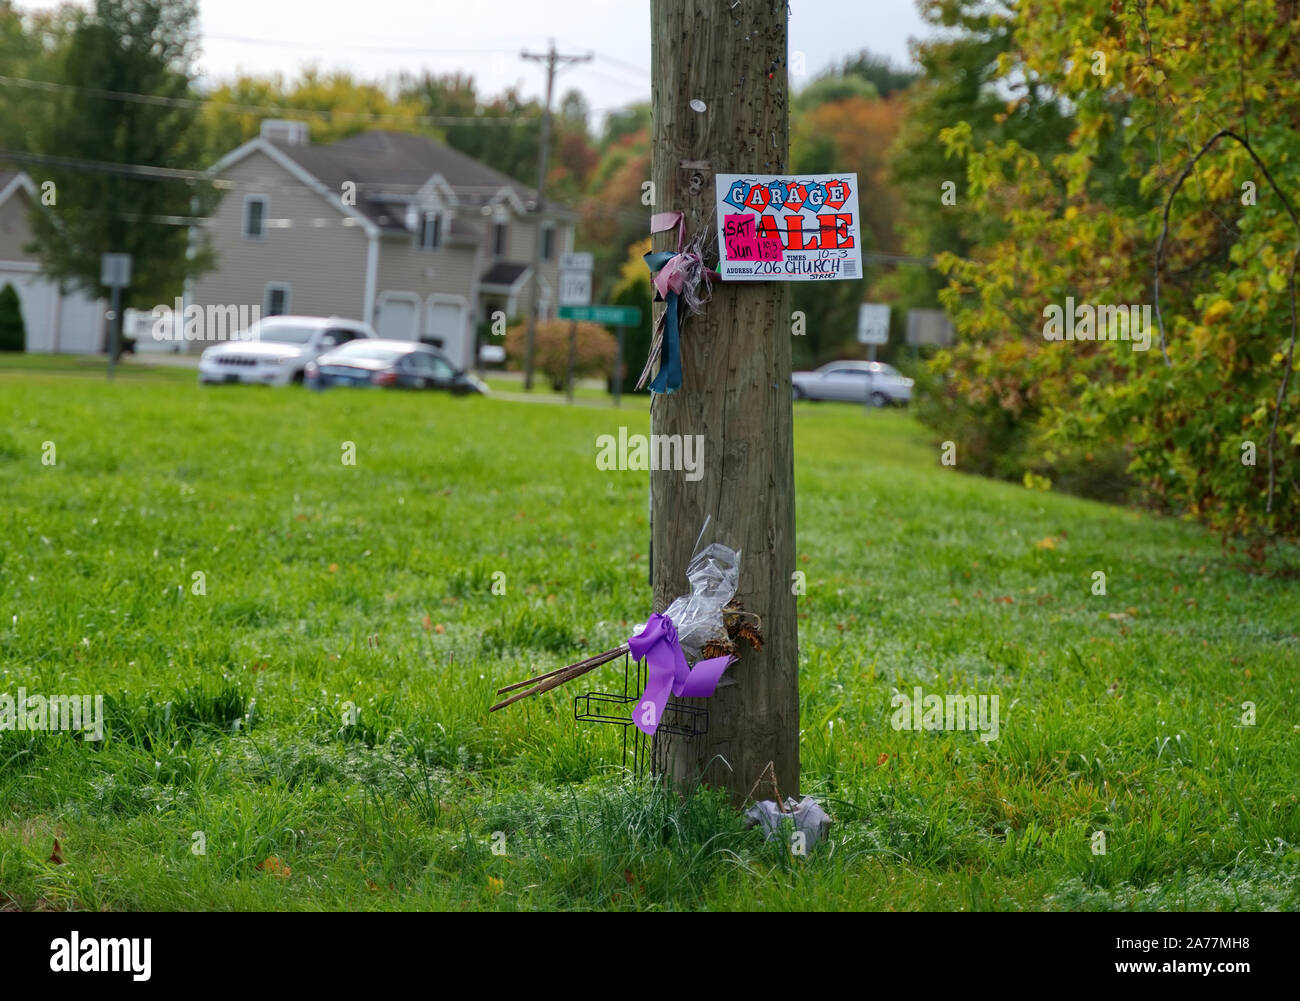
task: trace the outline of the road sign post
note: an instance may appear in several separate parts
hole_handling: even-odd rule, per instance
[[[121,295],[122,289],[129,286],[131,281],[132,259],[130,254],[106,253],[101,256],[101,284],[112,289],[111,304],[112,316],[107,377],[112,380],[120,345],[122,322]]]
[[[564,307],[580,307],[590,305],[592,285],[593,255],[589,253],[568,253],[561,255],[559,277],[559,306]],[[567,401],[572,404],[574,395],[573,385],[576,354],[577,320],[571,318],[565,384]]]
[[[875,361],[875,346],[888,344],[890,316],[890,307],[886,304],[862,303],[859,308],[858,329],[858,342],[869,346],[869,360]]]
[[[571,320],[575,331],[577,322],[590,322],[618,328],[618,348],[614,373],[614,395],[616,408],[621,404],[621,373],[624,343],[623,328],[640,325],[642,312],[639,307],[596,305],[561,305],[558,311],[559,318]],[[574,362],[573,345],[576,339],[571,332],[569,368],[570,385],[572,381],[572,371]],[[572,400],[572,389],[568,397]]]
[[[614,405],[616,409],[620,407],[621,403],[622,370],[623,366],[624,344],[625,334],[624,329],[621,325],[617,330],[617,340],[616,363],[614,369],[613,388]]]
[[[873,363],[876,359],[876,346],[888,344],[890,316],[889,304],[861,303],[859,307],[858,330],[858,342],[868,345],[868,360]],[[866,408],[870,409],[875,376],[873,371],[868,377],[865,401]]]

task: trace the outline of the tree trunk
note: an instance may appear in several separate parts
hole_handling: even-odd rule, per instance
[[[791,321],[785,283],[715,284],[702,316],[682,315],[683,386],[673,394],[653,397],[651,419],[653,434],[703,435],[703,478],[691,483],[680,469],[651,472],[654,609],[660,611],[689,587],[684,573],[706,515],[725,534],[720,540],[742,550],[738,598],[761,617],[765,648],[757,653],[745,646],[712,698],[688,701],[709,711],[709,732],[695,741],[658,733],[653,756],[655,770],[688,787],[699,782],[727,788],[738,805],[771,761],[783,795],[797,795],[799,782],[799,721],[796,605],[791,586],[795,550],[791,390]],[[785,173],[788,155],[787,3],[783,0],[652,0],[653,157],[654,212],[684,211],[686,241],[703,232],[705,264],[716,265],[715,173]],[[654,250],[677,250],[675,231],[654,237]],[[691,109],[692,100],[704,101],[704,112]]]

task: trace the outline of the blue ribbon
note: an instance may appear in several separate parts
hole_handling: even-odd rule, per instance
[[[677,291],[669,290],[666,296],[661,297],[657,291],[655,298],[667,302],[664,317],[664,333],[659,370],[649,387],[652,392],[669,394],[681,387],[682,373],[679,338],[678,306],[679,298]],[[679,255],[670,251],[644,254],[644,259],[652,275],[657,275],[666,264]]]

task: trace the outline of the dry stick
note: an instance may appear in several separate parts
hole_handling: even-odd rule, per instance
[[[549,691],[594,669],[626,653],[628,648],[624,646],[592,660],[593,662],[573,666],[562,673],[540,683],[535,687],[512,696],[508,699],[491,707],[489,711],[494,712],[524,698]]]
[[[570,669],[532,688],[512,696],[508,699],[491,707],[489,711],[494,712],[524,698],[549,691],[598,667],[603,663],[604,661],[576,669]]]
[[[787,812],[779,791],[774,766],[774,761],[769,761],[768,765],[763,770],[747,795],[746,800],[752,799],[754,794],[766,776],[771,775],[771,782],[776,801],[778,812],[783,813]]]
[[[570,669],[566,666],[554,670],[498,689],[496,694],[501,695],[515,690],[519,688],[528,686],[537,682],[547,680]]]
[[[496,694],[500,695],[531,684],[549,679],[569,671],[575,668],[584,667],[597,660],[604,663],[619,651],[612,650],[600,653],[577,663],[556,669],[511,685],[498,689]],[[618,648],[625,651],[626,647]]]

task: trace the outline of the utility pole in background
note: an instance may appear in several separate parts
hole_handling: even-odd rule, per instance
[[[548,166],[554,79],[558,68],[592,60],[592,55],[563,55],[557,52],[553,38],[546,53],[531,53],[526,50],[521,52],[521,59],[546,63],[547,74],[545,106],[540,138],[534,238],[530,306],[527,322],[525,348],[525,390],[531,390],[533,382],[535,337],[539,306],[542,229],[545,200],[546,175]]]
[[[702,479],[690,483],[681,470],[652,470],[652,560],[655,610],[660,612],[688,587],[685,571],[706,515],[721,533],[720,540],[742,551],[737,598],[761,619],[764,648],[757,653],[741,642],[741,654],[711,698],[697,704],[709,711],[709,730],[697,741],[656,733],[655,769],[681,784],[723,786],[739,804],[772,761],[782,796],[799,795],[799,719],[797,620],[791,573],[796,570],[791,389],[791,323],[787,284],[779,282],[716,284],[701,316],[685,316],[680,340],[683,380],[680,390],[652,398],[652,433],[703,436]],[[651,0],[654,212],[683,211],[687,241],[703,233],[705,263],[717,260],[715,175],[727,173],[784,174],[789,166],[787,0]],[[653,238],[654,251],[677,251],[676,228]]]

